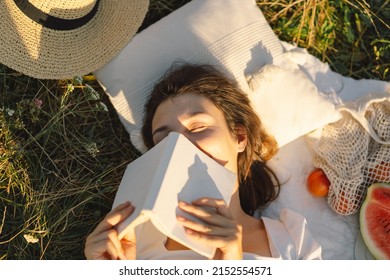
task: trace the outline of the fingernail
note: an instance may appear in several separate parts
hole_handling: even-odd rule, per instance
[[[134,206],[130,203],[132,202],[126,201],[128,202],[124,203],[124,209],[127,209],[125,210],[130,209],[134,208]]]
[[[185,221],[186,219],[182,216],[177,216],[177,219],[180,221]]]
[[[179,201],[179,205],[182,206],[186,206],[189,204],[183,201]]]

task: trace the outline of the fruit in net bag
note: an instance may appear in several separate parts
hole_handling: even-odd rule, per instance
[[[308,175],[307,182],[307,186],[309,193],[316,197],[322,197],[327,195],[329,191],[330,183],[330,182],[323,170],[319,168],[318,168],[314,170]]]
[[[390,162],[387,162],[383,161],[381,162],[376,164],[374,168],[368,168],[369,176],[374,182],[381,183],[386,182],[390,182]]]
[[[372,185],[368,188],[368,192],[360,211],[360,228],[363,240],[373,256],[378,259],[385,259],[390,260],[390,184],[382,183],[377,183]]]

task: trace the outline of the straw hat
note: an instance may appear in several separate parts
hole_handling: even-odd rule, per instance
[[[0,63],[29,76],[42,79],[61,79],[70,78],[76,75],[83,75],[95,71],[112,59],[129,42],[140,26],[147,12],[149,0],[4,0],[0,0]]]

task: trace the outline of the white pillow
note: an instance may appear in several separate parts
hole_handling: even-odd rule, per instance
[[[193,0],[136,35],[128,45],[123,49],[119,55],[95,73],[98,80],[103,88],[109,96],[112,103],[118,113],[125,128],[131,135],[131,139],[136,148],[142,150],[142,144],[139,140],[139,131],[143,118],[144,103],[154,85],[175,61],[182,60],[194,63],[205,63],[213,65],[235,79],[244,91],[249,91],[245,76],[255,72],[266,64],[273,63],[274,59],[283,54],[283,48],[281,43],[270,27],[254,0]]]
[[[252,96],[251,86],[255,93],[252,99],[263,122],[281,146],[297,138],[334,120],[338,117],[332,105],[319,96],[316,87],[298,70],[293,73],[269,70],[259,75],[255,73],[266,64],[284,65],[289,68],[299,67],[286,56],[282,43],[273,32],[254,0],[193,0],[135,36],[116,58],[95,73],[100,83],[109,96],[131,138],[133,145],[142,152],[146,151],[140,136],[140,128],[142,124],[144,104],[155,84],[174,62],[181,60],[196,63],[205,63],[213,65],[237,81],[242,90]],[[248,87],[247,77],[259,77],[259,83],[265,83],[255,89],[252,81]]]
[[[142,152],[146,151],[140,136],[139,130],[142,124],[144,104],[153,86],[174,62],[180,60],[191,62],[212,64],[236,80],[241,88],[249,94],[263,122],[281,146],[309,132],[335,120],[339,117],[333,106],[318,94],[316,86],[299,70],[297,65],[285,55],[283,46],[268,24],[254,0],[194,0],[138,34],[133,39],[117,57],[95,73],[102,86],[109,96],[131,138],[133,145]],[[294,72],[271,70],[256,72],[263,66],[270,63],[296,68]],[[246,80],[251,76],[249,88]],[[257,85],[252,84],[258,79]]]
[[[339,120],[341,115],[335,108],[334,104],[326,100],[318,90],[316,85],[308,78],[305,73],[298,69],[284,68],[274,65],[266,65],[259,71],[252,75],[248,75],[248,84],[252,91],[249,95],[253,106],[270,134],[275,137],[280,148],[285,145],[305,134],[306,134],[329,123]]]

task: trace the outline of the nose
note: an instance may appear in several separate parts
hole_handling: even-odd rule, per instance
[[[193,134],[184,127],[181,128],[176,130],[175,132],[179,133],[186,137],[190,142],[200,150],[205,153],[207,154],[202,147],[199,142],[200,142]]]
[[[208,151],[207,150],[207,143],[205,148],[204,146],[205,144],[203,141],[203,146],[200,139],[196,139],[196,137],[188,131],[186,130],[181,133],[182,134],[194,145],[201,151],[209,157],[211,158],[223,166],[225,166],[226,165],[228,161],[223,160],[216,158]]]
[[[184,136],[194,145],[199,149],[202,150],[202,149],[198,143],[198,142],[192,134],[191,136],[191,134],[188,130],[184,130],[180,132],[177,132],[181,134]]]

